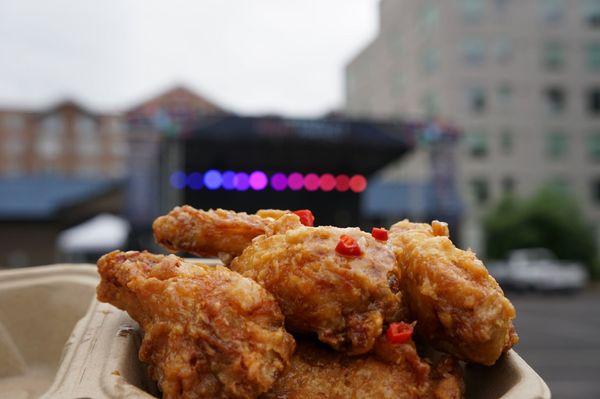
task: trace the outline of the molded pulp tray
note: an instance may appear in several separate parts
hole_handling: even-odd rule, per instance
[[[141,341],[138,325],[125,313],[110,305],[92,300],[98,279],[94,267],[57,265],[50,267],[42,267],[0,272],[0,397],[21,398],[33,398],[43,394],[43,399],[118,398],[148,399],[160,396],[153,382],[148,379],[144,365],[138,360],[137,353]],[[492,367],[468,366],[466,370],[467,399],[550,399],[550,393],[545,383],[516,352],[511,350]],[[76,320],[82,316],[91,301],[88,312],[76,325],[70,337],[68,335]],[[59,348],[66,342],[61,358]]]

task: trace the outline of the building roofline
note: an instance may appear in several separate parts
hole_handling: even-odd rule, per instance
[[[181,82],[177,82],[169,85],[165,85],[160,89],[154,90],[152,94],[147,94],[140,100],[138,100],[132,103],[133,105],[123,107],[121,112],[125,115],[132,113],[136,111],[151,101],[153,101],[167,94],[176,90],[182,90],[196,97],[225,114],[230,113],[231,112],[214,101],[199,90],[197,90],[189,85]]]

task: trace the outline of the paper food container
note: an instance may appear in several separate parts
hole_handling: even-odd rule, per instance
[[[92,398],[118,398],[147,399],[161,397],[155,385],[147,376],[146,369],[137,356],[140,343],[139,327],[127,314],[110,305],[97,302],[94,298],[98,277],[94,266],[72,265],[58,265],[0,272],[0,397],[59,399]],[[549,389],[544,382],[515,351],[511,350],[492,367],[470,366],[466,368],[467,399],[550,399]]]

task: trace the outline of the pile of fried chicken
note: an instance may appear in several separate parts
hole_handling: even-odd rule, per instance
[[[98,299],[124,310],[138,322],[144,333],[139,358],[149,365],[150,376],[156,380],[164,398],[267,398],[271,399],[330,398],[462,398],[464,391],[461,361],[491,366],[518,341],[513,322],[515,310],[474,252],[457,249],[450,240],[447,224],[435,220],[430,225],[400,221],[388,229],[376,228],[369,234],[357,228],[315,227],[311,211],[262,210],[253,215],[218,209],[205,211],[183,205],[156,219],[152,227],[157,242],[171,251],[220,258],[226,266],[209,266],[170,255],[114,251],[97,261],[101,280],[97,290]],[[422,357],[426,347],[437,349],[429,358]]]

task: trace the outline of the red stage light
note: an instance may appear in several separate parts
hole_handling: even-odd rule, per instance
[[[338,175],[336,178],[336,190],[340,192],[344,192],[348,190],[350,187],[350,178],[346,175]]]
[[[366,189],[367,185],[367,179],[362,175],[354,175],[350,180],[349,184],[350,188],[353,192],[358,193],[362,192]]]
[[[331,174],[323,174],[320,178],[320,186],[321,190],[327,192],[331,191],[335,188],[336,184],[336,181],[335,177]]]

